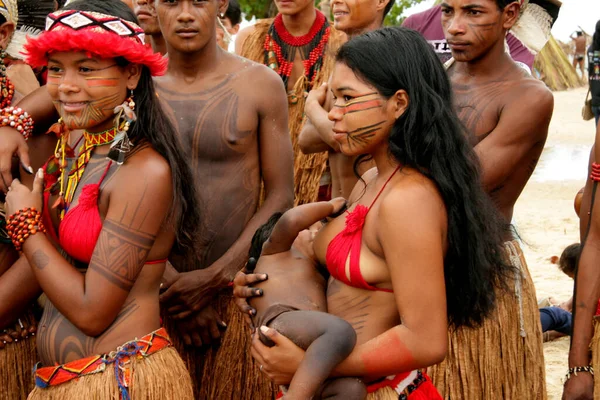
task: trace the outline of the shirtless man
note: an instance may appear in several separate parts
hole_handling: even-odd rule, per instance
[[[153,3],[153,0],[134,0],[133,4],[133,8],[141,28],[144,30],[146,37],[150,39],[150,43],[154,51],[162,54],[166,54],[166,44],[162,34],[160,28],[156,14],[156,10]],[[149,42],[147,38],[145,42]]]
[[[503,0],[445,0],[442,4],[442,25],[455,62],[448,70],[455,98],[455,105],[480,162],[483,184],[508,224],[512,218],[515,203],[534,170],[544,146],[553,109],[553,96],[543,83],[533,78],[516,64],[505,51],[505,36],[519,16],[520,6],[519,1]],[[545,398],[544,368],[541,330],[534,288],[518,243],[511,237],[506,237],[507,254],[515,267],[521,270],[517,280],[518,293],[498,293],[498,315],[485,322],[482,328],[466,332],[457,331],[450,335],[451,346],[457,349],[451,352],[443,363],[433,369],[432,379],[444,397],[476,399],[498,398],[498,393],[504,393],[505,398],[524,398],[525,393],[530,393],[531,398]],[[499,344],[489,351],[474,344],[479,340],[488,341],[497,340]],[[479,363],[460,362],[465,354]],[[453,378],[455,374],[466,377],[464,381]],[[508,315],[507,320],[498,321],[501,315]]]
[[[581,78],[584,79],[585,77],[584,63],[586,51],[586,37],[581,30],[575,33],[576,37],[572,34],[570,38],[573,40],[575,49],[574,48],[573,61],[573,66],[576,70],[578,66],[581,72]]]
[[[354,171],[355,157],[349,157],[339,152],[339,145],[333,138],[333,122],[329,120],[328,114],[334,101],[326,83],[310,91],[306,101],[305,110],[307,118],[299,137],[299,147],[303,153],[308,154],[327,151],[328,155],[331,178],[331,197],[341,197],[348,198],[358,179]],[[382,27],[384,18],[393,6],[396,0],[362,0],[358,1],[338,0],[332,0],[331,5],[334,17],[334,27],[347,34],[348,38]],[[358,171],[360,175],[371,167],[370,163],[360,164]]]
[[[218,314],[210,304],[220,290],[227,287],[235,274],[245,263],[252,235],[274,212],[283,211],[292,205],[293,193],[291,146],[287,129],[286,99],[280,78],[267,68],[225,52],[216,43],[216,17],[227,9],[227,0],[207,0],[202,2],[183,0],[173,3],[163,0],[156,0],[155,5],[160,26],[166,42],[170,60],[168,74],[154,81],[165,111],[171,118],[189,155],[202,207],[203,237],[197,239],[199,259],[174,254],[170,259],[175,267],[166,278],[161,300],[169,317],[164,323],[177,329],[170,329],[177,342],[199,347],[220,338],[219,327],[225,327]],[[24,165],[29,166],[28,148],[22,137],[15,131],[6,128],[0,131],[0,167],[17,151]],[[195,381],[198,386],[202,379],[202,365],[207,356],[204,352],[178,346],[192,373],[197,372]],[[53,108],[45,92],[35,92],[39,100],[25,99],[40,110],[32,115],[36,122]],[[261,181],[264,185],[265,197],[260,209],[258,209]],[[5,180],[12,182],[10,168],[0,168]],[[240,364],[240,360],[228,358],[227,363]],[[228,330],[245,328],[229,326]]]
[[[327,154],[321,150],[309,155],[303,155],[298,146],[298,138],[303,124],[305,108],[305,93],[327,80],[333,68],[334,55],[344,39],[343,35],[331,27],[322,13],[316,9],[314,0],[274,0],[279,14],[273,19],[261,20],[253,26],[244,29],[236,36],[236,53],[253,61],[266,64],[271,68],[278,72],[288,91],[289,130],[294,152],[295,204],[303,204],[317,200],[320,180],[326,165]]]

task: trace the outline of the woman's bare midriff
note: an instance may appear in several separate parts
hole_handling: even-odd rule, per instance
[[[158,291],[165,264],[147,264],[143,268],[135,284],[117,317],[104,333],[97,337],[88,337],[70,322],[48,301],[45,307],[43,316],[38,328],[37,343],[39,356],[43,366],[62,364],[89,356],[109,353],[125,343],[134,339],[139,338],[155,330],[160,327]]]
[[[357,341],[356,345],[360,345],[376,337],[390,329],[400,324],[399,315],[393,293],[378,291],[373,291],[352,287],[330,277],[327,292],[327,299],[328,313],[340,317],[352,325],[356,332],[357,336]]]

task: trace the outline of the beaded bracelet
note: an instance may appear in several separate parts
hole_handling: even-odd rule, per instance
[[[578,372],[587,372],[591,374],[592,376],[594,375],[594,371],[591,365],[586,366],[582,367],[577,367],[569,368],[565,378],[565,383],[572,375],[576,377]]]
[[[0,127],[6,127],[6,126],[14,128],[27,140],[33,133],[34,122],[30,115],[25,111],[20,108],[16,107],[8,107],[0,110]]]
[[[7,230],[10,238],[17,251],[21,251],[23,244],[27,238],[34,235],[39,232],[46,233],[46,230],[41,220],[41,213],[34,208],[26,208],[15,213],[8,217],[7,222]]]

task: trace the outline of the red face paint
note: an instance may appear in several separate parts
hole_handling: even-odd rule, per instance
[[[119,78],[114,78],[94,77],[88,77],[90,78],[86,78],[87,84],[90,87],[114,87],[118,86],[119,82]]]
[[[360,102],[344,107],[343,108],[343,113],[346,114],[356,112],[363,111],[371,109],[378,108],[382,105],[380,100],[369,100],[361,102]]]

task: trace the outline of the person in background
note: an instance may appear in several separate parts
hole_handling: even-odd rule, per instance
[[[219,46],[225,50],[229,50],[230,45],[233,36],[237,34],[240,28],[240,24],[242,19],[241,9],[238,0],[229,0],[227,11],[219,16],[220,24],[217,25],[217,42]]]
[[[597,126],[600,116],[600,19],[596,24],[596,25],[591,46],[588,49],[588,73],[589,87],[592,103],[592,111],[595,117],[595,122]]]

